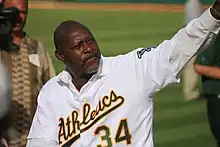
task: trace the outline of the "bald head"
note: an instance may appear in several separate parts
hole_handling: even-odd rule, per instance
[[[70,37],[72,33],[73,33],[79,30],[83,30],[88,32],[90,33],[89,29],[84,25],[76,21],[72,20],[66,20],[59,24],[54,33],[54,42],[56,50],[60,50],[63,44],[67,41],[68,37]]]

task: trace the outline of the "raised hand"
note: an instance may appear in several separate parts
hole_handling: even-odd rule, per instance
[[[220,20],[220,0],[216,0],[213,4],[210,10],[211,13],[213,17],[219,20]]]

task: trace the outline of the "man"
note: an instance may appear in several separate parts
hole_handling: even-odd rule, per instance
[[[187,64],[184,69],[182,73],[183,77],[183,90],[184,98],[187,100],[191,100],[199,98],[199,91],[197,87],[198,80],[198,76],[194,69],[194,64],[196,56],[194,56]],[[203,6],[201,0],[188,0],[185,5],[185,20],[187,25],[191,20],[192,20],[198,17],[202,14],[203,10]]]
[[[8,125],[9,124],[5,124],[5,117],[7,114],[10,108],[12,98],[11,95],[12,89],[11,84],[11,80],[9,75],[8,72],[7,68],[1,63],[0,64],[0,76],[1,80],[0,85],[0,147],[5,147],[7,146],[7,142],[6,141],[3,137],[2,134],[6,127],[7,129]]]
[[[199,50],[206,49],[209,43],[214,40],[220,29],[220,0],[218,0],[213,7],[207,10],[202,16],[188,24],[185,28],[181,29],[171,40],[164,41],[158,47],[144,48],[139,48],[126,54],[113,57],[102,57],[97,43],[93,35],[87,27],[75,21],[65,21],[58,26],[54,34],[54,41],[56,49],[56,57],[65,64],[66,68],[65,70],[45,84],[38,96],[38,106],[33,120],[31,129],[29,133],[27,147],[39,147],[43,146],[50,147],[64,146],[79,147],[98,147],[107,146],[122,147],[126,146],[139,147],[153,147],[153,133],[152,129],[153,113],[153,95],[158,91],[169,84],[177,82],[180,72],[184,66]]]
[[[201,75],[202,83],[202,91],[203,97],[205,97],[207,101],[207,113],[210,126],[212,133],[214,136],[216,140],[217,144],[218,147],[220,147],[220,96],[220,38],[219,36],[212,46],[210,46],[210,49],[206,50],[198,55],[198,56],[195,63],[195,68],[198,74]]]
[[[12,105],[12,109],[8,118],[11,118],[12,124],[10,128],[6,132],[6,136],[10,147],[22,147],[26,145],[26,139],[31,123],[36,106],[36,98],[43,84],[45,84],[50,78],[54,76],[54,69],[52,65],[51,60],[48,54],[45,50],[41,42],[33,39],[26,34],[23,30],[26,22],[27,17],[28,5],[28,0],[6,0],[4,3],[4,8],[15,7],[20,11],[18,19],[13,26],[12,37],[12,42],[18,46],[17,50],[5,47],[6,48],[1,48],[1,62],[4,62],[8,67],[12,77],[12,85],[13,89],[12,93],[13,99]]]

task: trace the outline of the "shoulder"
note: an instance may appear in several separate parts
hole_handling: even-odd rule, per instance
[[[26,34],[25,38],[25,42],[28,44],[29,48],[30,48],[37,51],[38,53],[45,52],[43,43],[41,41],[31,37],[32,36],[30,36]]]
[[[138,59],[142,59],[143,55],[149,53],[149,52],[153,52],[157,47],[158,46],[148,46],[150,47],[145,47],[139,48],[135,50],[134,49],[135,54]]]
[[[33,46],[35,48],[39,47],[38,46],[39,41],[26,34],[25,37],[25,41],[29,46]]]
[[[58,75],[54,77],[53,77],[45,83],[45,85],[41,88],[48,91],[54,91],[53,87],[54,88],[57,88],[55,89],[59,88],[60,84],[59,86],[58,79]]]
[[[58,82],[58,76],[56,76],[52,78],[45,83],[41,89],[38,96],[38,101],[41,101],[43,99],[48,101],[52,101],[56,100],[59,96],[60,94],[60,90],[62,90],[62,88],[60,84]]]
[[[115,56],[103,57],[107,60],[105,61],[112,62],[127,60],[130,58],[134,58],[141,59],[143,56],[144,55],[148,53],[152,52],[159,46],[153,45],[155,46],[140,47],[135,49],[123,54],[120,54]]]
[[[124,54],[120,54],[115,56],[102,57],[104,65],[104,66],[102,67],[107,68],[111,71],[111,74],[113,71],[118,73],[121,72],[133,71],[134,67],[135,69],[137,65],[145,55],[146,54],[150,54],[155,51],[156,46],[152,46],[148,47],[143,47],[137,48]]]
[[[158,47],[156,46],[149,46],[147,47],[140,47],[128,52],[124,54],[120,54],[116,56],[112,57],[108,57],[108,61],[109,60],[113,62],[120,61],[120,62],[123,61],[127,62],[127,60],[132,59],[142,59],[142,57],[146,54],[148,54],[154,52],[154,50]]]

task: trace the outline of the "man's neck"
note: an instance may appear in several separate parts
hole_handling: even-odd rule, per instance
[[[73,83],[78,91],[80,91],[83,86],[87,83],[94,74],[82,75],[75,75],[77,74],[74,75],[69,72],[71,74],[72,80]]]
[[[23,31],[18,31],[20,32],[13,32],[12,35],[13,39],[13,43],[17,45],[20,45],[22,39],[24,38],[25,34]]]
[[[80,91],[83,86],[89,81],[89,77],[88,79],[82,78],[75,78],[73,77],[72,81],[78,91]]]

